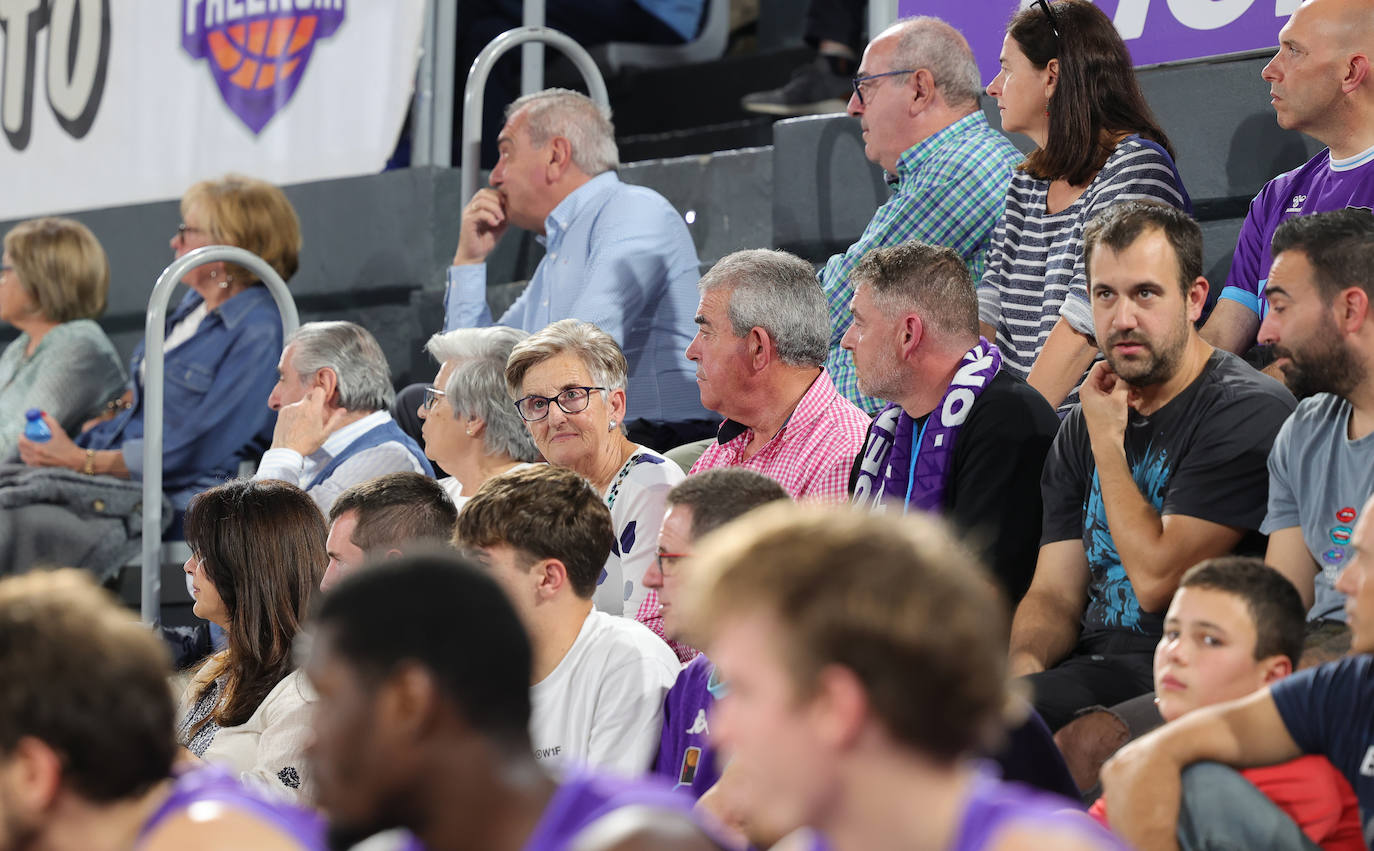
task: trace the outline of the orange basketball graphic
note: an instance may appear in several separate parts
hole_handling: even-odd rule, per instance
[[[340,2],[337,9],[300,13],[284,12],[238,21],[211,21],[201,29],[199,20],[191,21],[182,45],[195,59],[205,58],[227,104],[255,133],[259,132],[295,91],[317,41],[333,34],[343,20],[344,12]]]

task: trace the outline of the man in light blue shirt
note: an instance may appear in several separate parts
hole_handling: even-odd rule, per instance
[[[535,333],[557,319],[574,318],[594,323],[620,343],[630,365],[627,426],[631,439],[660,449],[712,435],[718,421],[700,404],[693,367],[681,356],[693,337],[699,262],[684,220],[664,198],[650,189],[621,183],[617,177],[618,155],[609,114],[582,94],[553,88],[512,102],[498,141],[500,158],[490,177],[491,187],[479,190],[464,210],[458,247],[448,274],[445,330],[493,323],[486,297],[486,259],[511,225],[535,232],[547,250],[525,291],[498,322]]]

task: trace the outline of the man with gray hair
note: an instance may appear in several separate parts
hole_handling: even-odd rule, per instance
[[[699,328],[685,355],[697,365],[697,381],[703,405],[726,416],[717,436],[692,467],[692,474],[720,467],[741,466],[774,478],[794,499],[837,503],[847,501],[849,471],[871,419],[838,393],[823,366],[827,350],[828,324],[825,301],[810,264],[787,252],[757,249],[736,252],[721,259],[699,282],[700,302],[694,319]]]
[[[478,191],[463,211],[459,241],[447,279],[445,331],[493,323],[487,300],[487,258],[511,225],[535,232],[547,250],[524,292],[497,322],[533,333],[560,319],[575,318],[600,326],[622,347],[630,367],[627,395],[631,405],[626,425],[632,440],[662,449],[710,435],[714,423],[691,389],[692,374],[677,355],[692,337],[692,286],[699,274],[697,253],[682,217],[659,193],[620,182],[616,174],[619,161],[609,112],[578,92],[550,89],[522,97],[511,104],[498,143],[501,154],[487,188]]]
[[[974,282],[982,278],[984,257],[1004,205],[1006,193],[1020,154],[1001,134],[991,128],[980,108],[981,83],[977,65],[966,40],[957,30],[937,18],[923,16],[901,20],[878,35],[865,49],[847,111],[860,121],[867,158],[884,169],[895,192],[876,212],[861,237],[845,252],[832,256],[818,274],[828,304],[830,325],[828,369],[840,393],[871,414],[882,407],[882,401],[866,396],[860,388],[851,356],[840,344],[851,322],[849,306],[855,292],[850,276],[862,257],[873,249],[913,240],[950,247],[959,254]]]
[[[327,516],[336,497],[352,485],[390,472],[414,472],[432,476],[434,471],[418,445],[395,424],[387,410],[394,398],[388,363],[376,340],[365,328],[350,322],[334,321],[303,324],[287,341],[278,364],[278,380],[269,397],[268,406],[278,413],[271,447],[264,455],[255,478],[287,481],[305,490]]]
[[[876,416],[851,473],[853,503],[880,511],[933,513],[950,519],[994,573],[1013,605],[1028,589],[1038,552],[1041,527],[1040,473],[1060,422],[1050,403],[1020,378],[1002,369],[997,345],[979,336],[977,295],[963,259],[951,248],[910,242],[871,251],[853,270],[852,323],[841,342],[852,357],[862,393],[891,402]]]

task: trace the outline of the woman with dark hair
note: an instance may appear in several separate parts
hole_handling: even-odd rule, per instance
[[[314,695],[303,675],[296,671],[291,646],[307,615],[311,595],[318,586],[327,561],[325,524],[314,502],[296,486],[273,480],[236,480],[203,492],[192,501],[185,522],[186,539],[193,553],[184,566],[195,598],[194,614],[220,626],[228,634],[228,647],[207,659],[193,675],[182,698],[178,714],[177,739],[194,756],[227,768],[242,780],[294,800],[311,800],[312,789],[303,759]]]
[[[1087,222],[1112,203],[1148,197],[1190,211],[1191,204],[1174,163],[1172,147],[1141,93],[1127,48],[1107,15],[1087,0],[1038,0],[1011,19],[1000,57],[1001,71],[986,89],[997,100],[1004,130],[1026,135],[1038,146],[1019,167],[1009,187],[1005,213],[995,230],[979,291],[981,331],[1002,348],[1004,367],[1028,381],[1055,406],[1075,399],[1074,392],[1097,353],[1082,250],[1082,233]]]

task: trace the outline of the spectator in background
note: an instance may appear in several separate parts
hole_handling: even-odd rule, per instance
[[[591,599],[612,542],[610,512],[586,480],[572,471],[553,466],[536,466],[490,479],[459,514],[454,544],[480,550],[489,571],[511,598],[533,646],[533,667],[528,680],[533,708],[529,726],[536,759],[550,771],[584,765],[635,777],[648,771],[659,742],[664,697],[678,675],[680,664],[666,644],[641,624],[594,609]]]
[[[1023,8],[1010,22],[1001,55],[1001,71],[986,89],[998,102],[1004,131],[1027,135],[1038,147],[1020,166],[1007,193],[1006,210],[995,231],[979,290],[981,334],[1001,348],[1006,369],[1026,380],[1056,407],[1075,400],[1074,392],[1097,353],[1083,250],[1084,230],[1090,220],[1109,206],[1132,198],[1154,198],[1188,211],[1192,207],[1173,161],[1173,150],[1141,93],[1128,50],[1107,14],[1087,0],[1059,0]]]
[[[505,365],[514,346],[530,335],[516,328],[498,327],[463,329],[433,335],[425,348],[441,365],[416,413],[423,422],[425,454],[451,475],[438,481],[459,508],[490,477],[540,460],[540,455],[508,395],[505,379]]]
[[[702,636],[730,691],[709,720],[715,744],[732,755],[729,773],[739,772],[751,812],[766,824],[808,825],[825,834],[826,846],[841,851],[878,848],[1000,849],[1005,848],[1116,849],[1123,847],[1077,813],[1060,813],[1069,802],[995,779],[967,757],[1000,734],[1007,706],[1004,610],[991,583],[970,566],[977,563],[935,520],[777,505],[762,508],[742,527],[711,537],[699,547],[686,589],[684,614],[694,636]]]
[[[419,446],[396,425],[387,410],[394,397],[387,360],[372,334],[354,322],[307,322],[289,338],[278,365],[278,381],[266,403],[278,414],[271,448],[265,453],[254,479],[274,479],[295,484],[305,490],[326,515],[335,498],[350,486],[389,472],[408,471],[433,475],[433,470]]]
[[[963,261],[953,249],[912,242],[870,251],[853,271],[852,321],[842,343],[851,353],[862,393],[891,402],[870,425],[864,448],[854,460],[849,484],[855,503],[875,510],[930,511],[944,516],[966,533],[1013,605],[1024,595],[1034,569],[1041,519],[1040,475],[1060,421],[1046,401],[1013,373],[1001,369],[1002,357],[995,344],[978,336],[977,297]]]
[[[690,822],[687,799],[664,788],[585,772],[555,780],[542,769],[531,749],[531,670],[534,651],[515,607],[495,581],[462,558],[431,555],[392,562],[350,578],[323,600],[307,669],[321,697],[310,750],[312,770],[318,778],[321,805],[330,817],[335,847],[399,826],[416,833],[407,848],[547,849],[701,851],[714,848]]]
[[[312,802],[314,788],[302,760],[314,694],[294,663],[293,642],[307,616],[312,594],[318,587],[326,563],[324,522],[314,502],[299,488],[283,482],[239,480],[207,490],[194,499],[186,517],[187,542],[194,553],[184,566],[190,581],[196,615],[221,627],[228,634],[228,645],[195,671],[183,694],[177,714],[176,741],[196,757],[225,768],[246,783],[293,801]]]
[[[1365,819],[1365,836],[1374,828],[1374,775],[1369,769],[1374,739],[1374,702],[1371,698],[1374,609],[1374,532],[1374,498],[1363,506],[1351,540],[1351,554],[1338,580],[1336,589],[1346,595],[1347,620],[1352,630],[1352,656],[1291,675],[1246,697],[1183,717],[1124,747],[1103,769],[1104,791],[1115,831],[1139,848],[1169,847],[1178,836],[1224,836],[1238,847],[1272,846],[1282,830],[1292,830],[1291,820],[1228,766],[1250,768],[1287,762],[1308,754],[1325,756],[1353,787]]]
[[[1311,0],[1297,7],[1279,33],[1280,49],[1260,74],[1269,86],[1279,127],[1300,131],[1329,147],[1298,168],[1273,178],[1253,200],[1241,229],[1224,288],[1201,334],[1216,346],[1242,355],[1252,347],[1268,309],[1265,294],[1273,260],[1271,243],[1279,224],[1292,217],[1353,207],[1374,208],[1374,114],[1374,82],[1367,70],[1374,59],[1374,17],[1368,4],[1357,0]]]
[[[1004,207],[1007,189],[1020,154],[1003,136],[990,127],[980,108],[981,81],[975,59],[963,35],[937,18],[919,17],[902,20],[875,38],[866,50],[848,108],[862,126],[866,157],[885,169],[895,194],[877,210],[860,239],[844,253],[833,256],[817,274],[827,299],[831,329],[827,369],[840,393],[871,415],[882,407],[881,401],[863,395],[858,387],[852,358],[841,342],[851,322],[850,303],[854,293],[853,269],[870,250],[913,240],[951,247],[959,254],[974,282],[982,277],[986,252]]]
[[[780,485],[762,474],[738,468],[724,468],[689,477],[670,491],[656,560],[645,577],[646,584],[657,590],[661,602],[666,634],[680,646],[679,658],[686,663],[666,697],[659,748],[652,772],[675,783],[697,798],[713,786],[720,774],[716,751],[709,738],[708,718],[717,699],[727,691],[710,660],[686,645],[685,625],[675,608],[697,541],[716,529],[765,504],[790,498]]]
[[[0,580],[0,682],[4,682],[4,699],[0,701],[0,847],[9,851],[33,849],[139,848],[148,851],[176,851],[190,847],[325,850],[324,826],[318,816],[248,789],[214,766],[173,768],[177,750],[170,734],[175,715],[167,680],[170,659],[160,641],[110,594],[98,588],[88,573],[68,569]]]
[[[632,439],[660,450],[708,436],[712,430],[710,416],[691,392],[691,372],[677,355],[691,339],[692,285],[700,274],[695,248],[681,215],[663,197],[650,189],[621,183],[615,173],[619,158],[608,112],[583,95],[557,88],[525,96],[511,104],[499,139],[502,155],[490,178],[491,188],[479,190],[463,211],[460,237],[448,278],[445,330],[491,324],[485,261],[512,224],[540,235],[547,249],[526,289],[497,322],[533,333],[560,319],[579,319],[600,327],[622,348],[629,363],[628,395],[633,405],[624,421]]]
[[[1012,674],[1027,676],[1036,708],[1052,729],[1060,729],[1084,707],[1113,705],[1151,690],[1151,655],[1162,632],[1162,616],[1184,571],[1206,558],[1228,554],[1259,528],[1264,515],[1267,480],[1265,461],[1276,433],[1295,405],[1292,397],[1278,382],[1256,372],[1241,360],[1202,341],[1193,327],[1206,300],[1207,280],[1201,276],[1202,238],[1198,224],[1176,208],[1150,200],[1114,205],[1094,219],[1085,233],[1085,258],[1096,333],[1107,359],[1094,366],[1082,388],[1082,404],[1065,418],[1045,465],[1041,491],[1045,509],[1041,546],[1032,584],[1013,619],[1010,648]]]
[[[1261,341],[1272,345],[1286,383],[1302,400],[1279,432],[1269,457],[1269,505],[1262,531],[1269,535],[1265,560],[1293,581],[1308,608],[1314,635],[1309,651],[1323,662],[1342,654],[1348,645],[1344,596],[1333,588],[1340,568],[1351,554],[1348,544],[1361,507],[1374,491],[1374,371],[1374,317],[1370,302],[1374,294],[1374,215],[1363,209],[1349,209],[1289,219],[1279,226],[1273,240],[1274,263],[1266,287],[1270,308],[1260,328]]]
[[[1184,576],[1166,614],[1163,635],[1153,657],[1156,701],[1165,722],[1171,722],[1199,708],[1242,698],[1284,678],[1296,670],[1303,648],[1304,609],[1295,589],[1283,576],[1257,559],[1232,557],[1209,560],[1190,569]],[[1267,823],[1265,835],[1253,835],[1253,846],[1299,847],[1298,833],[1327,851],[1364,851],[1358,805],[1349,783],[1321,756],[1306,756],[1277,766],[1245,770],[1244,776],[1292,820],[1281,827]],[[1089,812],[1105,825],[1109,822],[1105,801],[1100,799]],[[1224,842],[1236,844],[1239,837],[1226,833]]]
[[[837,392],[823,365],[828,351],[829,327],[824,296],[809,263],[787,252],[758,249],[735,252],[719,260],[698,284],[701,296],[695,319],[698,329],[685,356],[697,366],[697,381],[702,404],[726,417],[715,440],[692,466],[692,474],[729,465],[749,468],[777,480],[794,499],[837,503],[846,501],[849,470],[871,419]]]
[[[282,350],[282,319],[270,292],[249,270],[218,260],[192,269],[183,280],[190,290],[166,321],[163,450],[161,460],[164,493],[178,513],[185,509],[193,495],[237,475],[241,461],[257,459],[271,440],[274,413],[264,404],[276,380],[276,360]],[[38,561],[86,567],[106,574],[125,562],[136,549],[140,529],[141,481],[144,470],[144,350],[141,342],[132,356],[130,385],[114,407],[73,441],[58,427],[48,442],[19,441],[21,456],[32,471],[0,475],[0,566],[19,571]],[[177,258],[208,245],[232,245],[257,254],[285,280],[296,272],[301,240],[298,219],[285,195],[275,186],[253,178],[231,175],[194,184],[181,199],[182,224],[170,241]]]
[[[603,567],[593,575],[596,608],[606,614],[631,616],[662,636],[663,630],[656,594],[643,586],[643,577],[654,557],[667,491],[684,477],[680,468],[652,449],[628,440],[622,430],[627,402],[627,365],[621,350],[609,336],[591,324],[570,319],[558,321],[514,346],[505,371],[506,387],[541,454],[551,465],[568,468],[590,481],[609,509],[615,537]]]
[[[336,584],[368,563],[397,557],[414,548],[446,547],[453,535],[457,512],[440,483],[424,475],[404,472],[383,475],[355,485],[339,495],[328,512],[329,531],[326,543],[328,562],[320,586],[322,591],[329,591]]]
[[[105,311],[110,271],[104,249],[85,225],[67,218],[42,218],[19,223],[4,236],[4,251],[0,266],[0,319],[21,332],[0,354],[0,461],[14,458],[28,409],[36,408],[49,414],[48,427],[67,433],[105,410],[105,405],[121,393],[126,378],[120,360],[104,331],[93,321]]]

